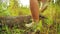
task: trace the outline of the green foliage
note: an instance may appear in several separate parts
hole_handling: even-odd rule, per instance
[[[19,6],[18,1],[15,0],[10,0],[10,3],[8,7],[7,4],[2,2],[2,1],[0,0],[0,16],[19,16],[19,15],[31,15],[29,8],[26,7],[23,7],[23,6]],[[44,22],[48,25],[48,27],[51,26],[54,22],[53,22],[55,18],[58,20],[60,18],[59,15],[60,15],[60,2],[59,2],[60,0],[58,0],[56,4],[52,3],[52,2],[50,2],[48,8],[45,10],[45,12],[42,14],[47,17],[47,19],[44,19]],[[19,29],[15,26],[15,27],[13,27],[12,31],[9,28],[7,25],[3,26],[3,28],[2,29],[5,30],[5,33],[4,34],[11,34],[14,33],[14,34],[20,34],[20,33],[23,33],[25,30],[21,30],[21,29]],[[41,30],[42,31],[42,29],[45,29],[45,28],[43,28],[43,25],[42,25],[42,20],[38,23],[38,25],[35,24],[33,28],[36,32],[37,30]],[[58,33],[60,34],[60,23],[59,26],[57,27],[57,24],[56,27],[57,27],[57,31],[58,31]],[[56,20],[55,22],[57,22]],[[48,30],[50,29],[48,28]],[[47,27],[46,27],[47,28]],[[42,28],[42,29],[41,29]],[[12,32],[13,31],[13,32]]]
[[[60,6],[60,0],[57,0],[56,4]]]
[[[10,16],[14,16],[25,15],[30,15],[30,13],[29,10],[30,12],[29,8],[21,6],[20,7],[18,1],[14,0],[10,0],[10,4],[8,8],[9,12],[10,12]]]
[[[4,3],[0,1],[0,16],[13,16],[26,15],[30,15],[30,11],[29,8],[21,6],[20,8],[18,1],[14,0],[10,0],[10,3],[8,7],[6,2],[4,2]]]
[[[20,8],[21,11],[20,12],[22,12],[22,15],[30,15],[30,11],[29,8],[26,7],[22,7]],[[20,13],[21,14],[21,13]]]
[[[0,4],[0,16],[9,16],[10,15],[8,9],[7,11],[7,6],[6,2],[2,2],[2,0],[0,0],[1,1]]]

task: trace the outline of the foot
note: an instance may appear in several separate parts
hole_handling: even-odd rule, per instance
[[[27,24],[24,25],[27,27],[32,27],[34,24],[34,22]]]

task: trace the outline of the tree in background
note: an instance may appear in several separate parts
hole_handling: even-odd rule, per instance
[[[8,10],[6,9],[8,9],[7,0],[0,0],[0,16],[9,16],[10,14]]]
[[[11,16],[18,16],[19,11],[19,7],[18,0],[9,0],[9,2],[10,4],[8,8],[10,11]]]

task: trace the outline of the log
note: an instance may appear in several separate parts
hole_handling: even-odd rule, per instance
[[[26,27],[25,24],[30,23],[32,23],[32,19],[31,15],[27,15],[29,16],[0,16],[0,26],[3,25],[1,26],[8,25],[8,27],[12,28],[14,26],[19,26],[17,27],[22,29]],[[40,15],[40,17],[39,15],[40,19],[45,18],[44,16]]]
[[[31,19],[31,16],[14,16],[16,17],[10,16],[0,16],[0,23],[2,23],[2,25],[8,25],[8,27],[12,28],[13,26],[17,26],[22,29],[22,27],[25,27],[25,24],[28,23],[32,22],[33,21],[29,19]]]

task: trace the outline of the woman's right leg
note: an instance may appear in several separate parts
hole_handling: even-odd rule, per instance
[[[30,8],[32,17],[34,22],[39,22],[39,7],[38,0],[30,0]]]
[[[37,25],[39,21],[39,7],[38,0],[30,0],[30,8],[33,21],[32,23],[28,24],[26,24],[27,27],[31,27],[32,25],[36,23]]]

